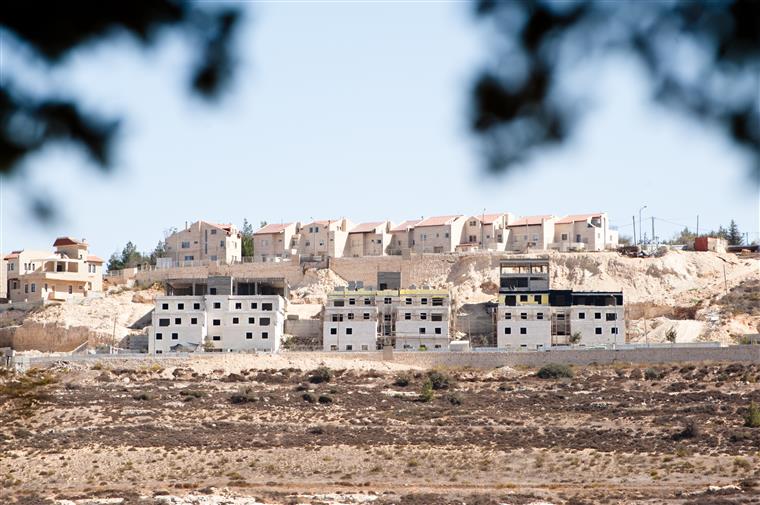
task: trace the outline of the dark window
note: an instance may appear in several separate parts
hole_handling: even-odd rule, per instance
[[[345,332],[347,336],[352,334],[352,328],[346,328]]]
[[[240,302],[236,302],[235,305],[235,309],[240,310],[238,309],[242,309],[242,303]]]
[[[420,334],[425,334],[426,332],[426,328],[422,327],[418,329]]]
[[[511,334],[511,328],[509,327],[505,327],[504,329],[504,333],[508,335]]]
[[[606,321],[615,321],[616,319],[616,314],[614,313],[607,313],[606,316]]]
[[[162,333],[156,333],[155,335],[155,339],[158,340],[162,340]]]
[[[213,304],[213,308],[216,309],[220,309],[221,307],[221,303],[219,302],[214,302]]]
[[[345,350],[349,351],[353,350],[353,346],[351,344],[347,344],[345,347]]]
[[[177,308],[179,310],[184,310],[184,303],[178,303]]]
[[[611,330],[611,334],[617,334],[618,332],[618,328],[616,327],[612,327]]]
[[[363,313],[363,319],[365,320],[369,320],[370,318],[370,313],[365,313],[367,312]]]
[[[168,310],[169,308],[169,304],[167,303],[163,303],[162,305],[162,309],[164,310]]]
[[[347,315],[347,319],[349,320],[353,320],[354,318],[354,314],[352,313],[348,313]]]
[[[600,312],[596,312],[594,316],[596,320],[597,319],[601,319],[601,314]]]
[[[170,319],[168,318],[162,318],[164,319],[159,319],[159,326],[164,327],[166,327],[170,325]]]
[[[522,327],[521,329],[520,327],[520,334],[523,335],[527,334],[527,328]]]
[[[527,313],[523,312],[521,313],[520,314],[520,318],[523,320],[527,320]]]
[[[420,314],[420,319],[422,320],[426,320],[427,318],[427,313],[423,313],[425,312],[421,313]]]
[[[349,305],[355,305],[356,300],[354,298],[350,298],[349,301]]]
[[[505,313],[505,320],[511,320],[512,318],[512,314],[508,312],[509,313]]]
[[[221,320],[218,319],[214,319],[212,324],[214,325],[212,326],[221,326]]]
[[[391,304],[392,302],[392,298],[388,297],[384,298],[384,303],[387,304]]]
[[[601,327],[597,327],[596,329],[595,327],[595,334],[600,335],[602,334],[602,329]]]
[[[268,332],[262,332],[261,337],[263,339],[268,339]]]
[[[269,311],[273,310],[273,304],[271,303],[262,303],[262,310],[265,311]]]
[[[246,332],[246,339],[252,339],[253,337],[253,333],[251,332]]]
[[[177,325],[181,325],[182,323],[182,322],[181,318],[175,318],[175,324]]]
[[[253,309],[257,309],[257,302],[254,302],[250,304],[250,308]]]
[[[249,317],[248,320],[248,324],[255,324],[255,318],[253,317]]]
[[[442,334],[442,329],[440,327],[436,327],[435,330],[435,334]]]
[[[443,306],[443,298],[433,298],[432,301],[432,305],[435,306]]]
[[[269,326],[270,324],[270,318],[260,318],[259,321],[259,325],[262,326]]]
[[[412,298],[406,298],[405,300],[405,304],[410,305],[412,304]]]
[[[420,303],[423,305],[427,305],[428,300],[426,299],[428,298],[421,298]]]
[[[239,319],[238,317],[234,317],[232,321],[233,324],[239,324]]]
[[[212,335],[212,340],[215,341],[220,341],[221,339],[221,337],[217,335],[213,336]]]
[[[585,312],[579,312],[578,315],[578,319],[585,319]]]
[[[171,335],[171,339],[174,340],[178,340],[178,333],[172,333]]]
[[[343,300],[334,300],[334,306],[337,307],[344,307],[345,305],[345,301]]]
[[[200,303],[194,303],[193,305],[193,309],[196,310],[200,310]]]
[[[533,295],[533,299],[535,303],[541,303],[541,295]]]
[[[197,318],[191,318],[191,323],[192,325],[196,325],[198,322]]]
[[[520,302],[527,302],[528,300],[528,295],[520,295]]]
[[[365,298],[364,300],[364,304],[367,305],[371,305],[371,299],[369,298]]]
[[[209,294],[214,295],[218,294],[217,293],[217,288],[213,287],[209,289]]]
[[[404,319],[407,320],[411,320],[411,313],[405,313],[404,315]]]
[[[536,319],[539,320],[543,320],[544,316],[543,318],[544,314],[542,312],[538,312],[537,314],[536,312]]]
[[[438,313],[432,313],[431,316],[431,320],[434,321],[442,321],[442,314]]]
[[[384,317],[384,321],[391,321],[391,315],[389,314],[385,314]]]
[[[337,328],[330,328],[330,335],[337,335]]]
[[[505,305],[510,306],[515,306],[516,304],[516,296],[514,295],[509,295],[505,296]]]

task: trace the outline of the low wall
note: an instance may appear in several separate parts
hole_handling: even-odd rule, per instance
[[[321,339],[322,324],[321,320],[315,319],[297,319],[299,320],[286,319],[284,323],[284,333],[300,338],[317,338]]]

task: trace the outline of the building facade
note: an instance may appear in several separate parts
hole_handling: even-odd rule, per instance
[[[216,224],[203,221],[198,221],[166,237],[166,258],[176,265],[190,264],[201,261],[216,262],[223,264],[231,264],[242,260],[242,236],[235,226],[230,224]]]
[[[157,297],[152,318],[152,326],[149,332],[149,352],[153,354],[163,354],[171,352],[222,352],[245,351],[278,352],[281,347],[287,302],[281,291],[264,282],[226,277],[215,277],[203,283],[192,281],[168,281],[167,286],[167,296]]]
[[[54,252],[26,250],[14,251],[4,257],[5,262],[7,298],[11,302],[49,302],[60,301],[102,294],[103,276],[103,259],[89,254],[89,247],[86,241],[74,239],[70,237],[60,237],[54,241]]]
[[[479,217],[474,215],[467,218],[463,227],[461,242],[457,249],[461,251],[478,250],[506,251],[509,239],[509,233],[508,224],[514,219],[512,215],[508,213],[500,214],[481,214]]]
[[[363,290],[365,289],[336,291],[330,294],[323,315],[323,350],[328,351],[370,351],[389,345],[399,350],[445,350],[449,349],[450,327],[450,296],[447,290],[413,289]]]
[[[414,231],[414,226],[421,221],[419,220],[408,220],[390,228],[391,240],[389,248],[389,254],[396,255],[402,255],[407,254],[413,250],[415,244]]]
[[[564,251],[576,250],[589,251],[601,251],[618,247],[616,233],[611,233],[608,217],[606,213],[570,215],[556,220],[554,226],[554,239],[549,248]]]
[[[279,258],[286,259],[297,253],[297,247],[298,233],[300,229],[300,223],[296,222],[294,223],[268,224],[255,232],[253,236],[254,254],[254,261],[268,261]]]
[[[519,218],[507,225],[509,232],[509,241],[506,249],[517,252],[524,252],[532,250],[545,250],[554,239],[554,224],[557,217],[550,215],[540,215]]]
[[[381,221],[379,222],[371,222],[359,224],[350,230],[348,234],[348,240],[346,256],[351,257],[376,256],[384,256],[388,254],[392,238],[390,231],[392,224],[388,221]]]
[[[549,260],[535,259],[505,260],[500,263],[500,287],[496,316],[497,348],[505,350],[546,350],[556,346],[606,346],[625,343],[625,316],[622,292],[578,292],[570,290],[551,290],[549,284]]]
[[[351,222],[344,218],[334,220],[327,220],[313,221],[301,227],[299,235],[298,246],[298,252],[302,257],[309,258],[344,257],[346,251],[349,231],[353,226]]]
[[[424,219],[417,223],[414,227],[414,236],[412,249],[417,253],[447,253],[454,252],[461,242],[463,229],[466,221],[465,217],[461,215],[451,215],[449,216],[437,216]]]

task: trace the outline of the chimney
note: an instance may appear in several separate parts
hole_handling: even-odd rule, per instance
[[[189,229],[188,228],[188,221],[185,221],[185,230]]]

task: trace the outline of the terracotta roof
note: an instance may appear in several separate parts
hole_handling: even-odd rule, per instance
[[[493,223],[501,217],[505,215],[506,214],[503,213],[499,214],[488,214],[474,215],[473,217],[477,218],[479,220],[484,224],[491,224]]]
[[[104,260],[101,258],[97,256],[93,255],[88,255],[86,261],[92,263],[104,263]]]
[[[389,230],[392,232],[397,232],[406,231],[411,228],[413,228],[421,221],[418,219],[414,219],[412,220],[407,220],[394,227]]]
[[[386,221],[379,222],[373,222],[361,223],[348,232],[350,233],[363,233],[374,232],[376,228],[386,223]]]
[[[287,227],[292,225],[294,223],[272,223],[266,225],[260,229],[255,232],[254,231],[254,235],[261,234],[269,234],[282,233]]]
[[[446,216],[435,216],[424,219],[417,223],[416,227],[436,226],[440,226],[449,224],[456,219],[462,217],[461,215],[448,215]]]
[[[556,221],[556,224],[567,224],[579,221],[586,221],[591,218],[598,217],[602,215],[602,213],[595,213],[591,214],[587,214],[567,215]]]
[[[60,246],[77,245],[86,246],[87,244],[85,242],[76,240],[70,237],[60,237],[55,240],[53,246],[56,247]]]
[[[24,251],[22,250],[15,250],[17,251],[13,251],[7,255],[2,259],[7,260],[18,258],[20,253]]]
[[[539,225],[543,222],[554,218],[556,216],[550,215],[537,215],[535,216],[530,216],[522,217],[513,222],[508,225],[508,227],[518,226],[522,226]]]

